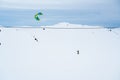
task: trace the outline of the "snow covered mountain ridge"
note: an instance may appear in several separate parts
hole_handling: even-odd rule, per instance
[[[60,22],[60,23],[52,25],[46,26],[4,26],[0,25],[0,27],[7,28],[52,28],[53,29],[54,28],[58,29],[56,28],[61,29],[63,28],[64,29],[100,29],[104,28],[111,29],[118,28],[120,27],[115,27],[101,26],[97,26],[87,25],[77,24],[73,24],[66,22]]]
[[[91,28],[89,27],[94,28],[100,28],[101,27],[102,29],[102,26],[95,26],[85,25],[77,24],[73,24],[66,22],[62,22],[54,25],[48,26],[4,26],[0,25],[0,27],[14,28],[28,28],[26,27],[31,28],[36,28],[37,27],[38,28],[43,27],[47,27],[60,28]]]

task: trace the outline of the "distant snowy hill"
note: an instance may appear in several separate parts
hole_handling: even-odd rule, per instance
[[[108,29],[98,26],[77,25],[73,24],[65,23],[60,23],[53,26],[41,26],[43,27],[47,27],[44,31],[42,28],[8,28],[0,27],[1,32],[0,33],[0,44],[1,42],[0,49],[0,80],[120,80],[120,28],[116,28],[111,31]],[[89,28],[87,27],[97,28],[95,29],[49,29],[48,27],[63,28],[76,28],[80,27],[85,28],[83,27]]]

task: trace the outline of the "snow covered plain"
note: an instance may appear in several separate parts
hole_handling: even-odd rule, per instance
[[[120,80],[120,28],[116,28],[111,31],[105,28],[93,26],[93,28],[95,27],[96,29],[47,29],[43,30],[42,28],[7,28],[1,27],[0,38],[0,44],[1,42],[0,49],[0,80]],[[52,26],[44,26],[47,27],[63,28],[84,27],[90,27],[92,26],[81,25],[77,25],[66,23],[62,23]],[[77,54],[78,49],[79,50],[79,54]]]

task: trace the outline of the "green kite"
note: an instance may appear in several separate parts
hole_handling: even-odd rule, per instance
[[[34,18],[38,21],[40,21],[39,15],[40,16],[44,14],[40,12],[36,14],[35,14]]]

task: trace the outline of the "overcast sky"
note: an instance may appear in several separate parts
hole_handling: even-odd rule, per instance
[[[12,8],[19,9],[34,9],[32,10],[37,9],[58,9],[56,10],[63,9],[68,9],[66,10],[70,9],[74,11],[76,8],[76,11],[81,12],[80,13],[79,18],[82,20],[86,20],[88,21],[83,21],[87,23],[87,22],[92,21],[95,23],[95,22],[104,24],[108,23],[106,24],[114,24],[115,27],[115,25],[120,26],[120,14],[119,16],[120,12],[120,0],[0,0],[0,9],[6,9],[4,8],[10,9],[14,9]],[[80,15],[83,14],[85,15]],[[74,12],[76,13],[78,12]]]
[[[30,8],[35,9],[88,9],[97,8],[95,7],[100,8],[106,8],[110,9],[110,8],[114,9],[112,8],[116,9],[119,8],[119,0],[0,0],[0,8],[20,8],[29,9],[27,8],[32,9]]]

